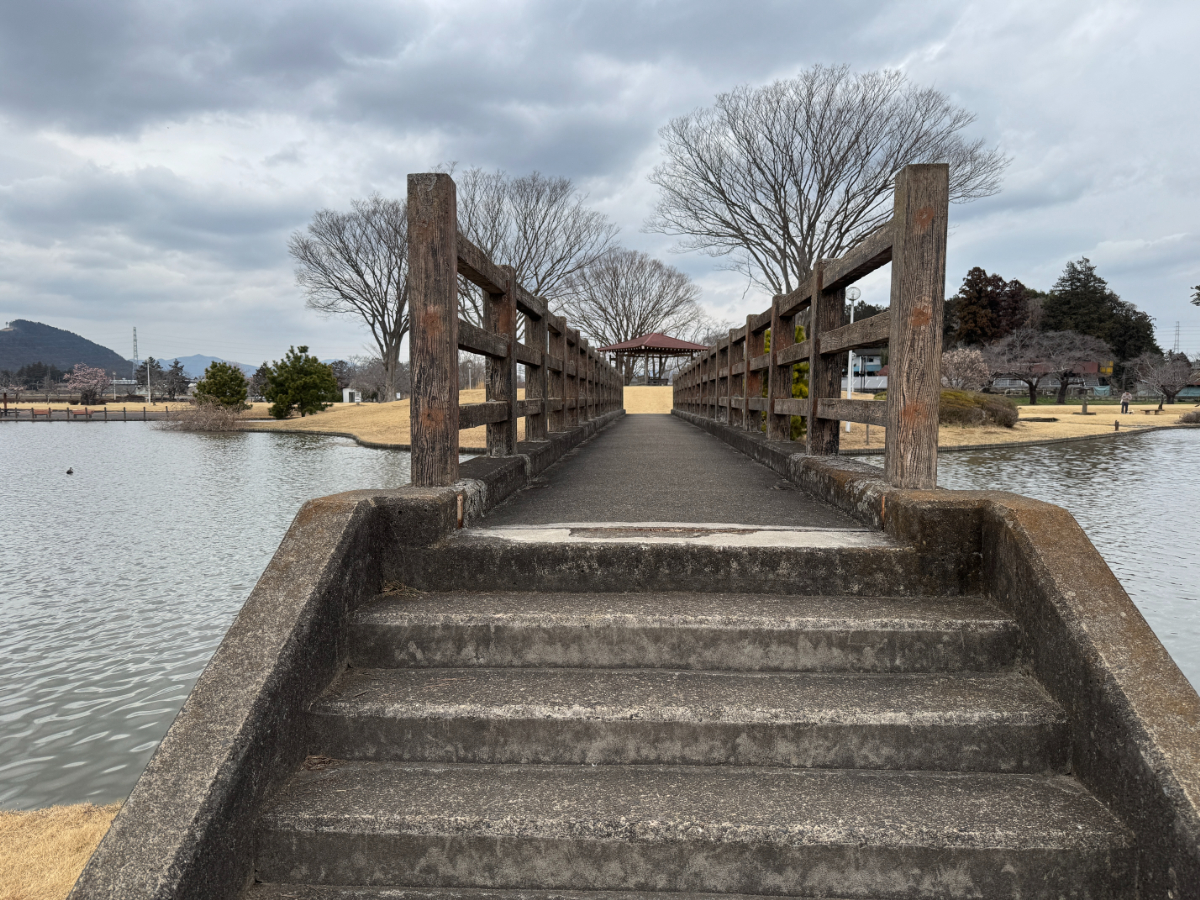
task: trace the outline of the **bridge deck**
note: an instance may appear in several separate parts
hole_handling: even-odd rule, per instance
[[[714,523],[861,530],[859,524],[713,436],[672,415],[627,415],[573,452],[487,516],[487,526],[538,525],[561,523]]]

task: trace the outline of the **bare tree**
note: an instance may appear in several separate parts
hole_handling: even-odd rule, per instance
[[[983,353],[977,348],[962,348],[944,351],[941,358],[941,371],[943,384],[953,388],[977,390],[992,380],[991,372]]]
[[[896,174],[908,163],[950,163],[952,201],[965,202],[997,193],[1007,159],[978,140],[969,141],[960,133],[974,121],[974,115],[952,104],[943,92],[909,85],[901,72],[885,71],[852,75],[847,66],[816,66],[791,79],[756,88],[744,85],[717,97],[715,105],[672,120],[660,132],[666,159],[649,178],[661,190],[656,209],[646,226],[649,231],[681,236],[678,250],[696,250],[727,259],[729,268],[740,271],[773,293],[786,293],[804,282],[817,259],[839,256],[888,219]]]
[[[296,265],[296,281],[306,292],[307,306],[325,314],[346,314],[359,317],[367,326],[377,348],[386,375],[382,393],[387,400],[395,400],[400,344],[409,330],[407,268],[407,223],[405,202],[385,199],[376,194],[365,200],[352,200],[350,212],[319,210],[305,232],[294,232],[287,245]]]
[[[1042,333],[1048,369],[1057,375],[1059,381],[1056,404],[1064,404],[1071,381],[1077,380],[1082,383],[1084,369],[1090,364],[1097,364],[1111,357],[1113,353],[1106,343],[1098,338],[1072,331],[1052,331]]]
[[[1148,385],[1160,394],[1160,410],[1164,401],[1169,404],[1174,404],[1178,394],[1191,383],[1194,376],[1193,367],[1186,354],[1169,352],[1165,355],[1145,353],[1133,360],[1132,367],[1138,380]]]
[[[471,167],[456,176],[459,231],[498,264],[514,266],[518,281],[531,292],[550,301],[559,310],[569,292],[572,277],[612,248],[617,228],[603,214],[585,206],[586,196],[578,192],[568,177],[548,177],[537,172],[514,178],[501,171],[491,172]],[[460,281],[463,315],[478,324],[482,324],[482,297],[475,286]]]
[[[1057,403],[1064,403],[1070,382],[1078,377],[1088,363],[1099,362],[1111,355],[1109,347],[1097,338],[1068,331],[1050,332],[1039,332],[1029,328],[1021,328],[985,349],[985,357],[992,375],[1013,377],[1024,382],[1029,389],[1030,403],[1037,404],[1037,390],[1042,380],[1053,374],[1059,376]]]
[[[571,317],[583,333],[600,345],[614,344],[656,332],[664,333],[688,329],[703,317],[697,300],[700,290],[686,274],[639,251],[614,248],[576,273],[570,282]],[[633,359],[626,359],[623,375],[627,384],[633,373]]]

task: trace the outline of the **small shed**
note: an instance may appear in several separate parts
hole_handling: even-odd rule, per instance
[[[635,383],[638,360],[642,361],[644,384],[668,384],[667,369],[668,363],[675,358],[685,357],[690,360],[698,353],[708,349],[706,346],[685,341],[660,333],[651,333],[644,336],[598,348],[598,352],[611,354],[613,364],[622,374],[626,384]]]
[[[344,403],[362,403],[362,395],[360,391],[352,388],[344,388],[342,391]]]

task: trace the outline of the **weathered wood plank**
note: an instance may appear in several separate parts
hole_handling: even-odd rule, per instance
[[[893,220],[890,220],[865,238],[857,245],[840,258],[826,261],[823,288],[827,292],[839,290],[846,287],[891,261],[893,250]]]
[[[791,343],[786,349],[780,350],[776,358],[777,365],[790,365],[799,362],[807,361],[811,353],[811,341],[807,339],[798,343]],[[792,325],[792,332],[794,340],[795,327]]]
[[[810,406],[808,399],[800,398],[786,398],[780,399],[778,398],[773,400],[773,414],[787,417],[794,416],[808,416]],[[789,437],[784,439],[790,439],[790,430]]]
[[[519,341],[515,343],[514,350],[515,358],[518,363],[534,366],[542,366],[543,354],[533,347]]]
[[[756,371],[769,368],[771,361],[771,357],[769,353],[756,356],[750,360],[750,367],[751,371]]]
[[[735,376],[742,375],[746,372],[746,364],[743,362],[737,362],[730,367],[730,373]]]
[[[541,414],[545,409],[545,404],[543,400],[539,399],[529,399],[525,400],[519,400],[517,404],[517,411],[518,417],[522,417],[535,416]],[[527,440],[533,440],[533,438],[529,438],[527,433]]]
[[[411,426],[411,480],[417,486],[447,486],[458,480],[459,432],[458,375],[458,286],[455,256],[457,233],[455,184],[448,174],[428,173],[407,176],[408,258],[409,300],[412,317],[410,347],[412,369]]]
[[[772,309],[768,309],[763,312],[749,317],[748,323],[754,332],[760,332],[770,326],[772,321]]]
[[[886,345],[890,338],[890,310],[877,315],[849,324],[823,335],[821,339],[821,354],[837,353],[852,349],[880,347]]]
[[[530,292],[518,283],[516,298],[517,307],[522,313],[534,319],[541,320],[546,318],[548,311],[545,301]]]
[[[544,363],[547,369],[551,372],[556,372],[561,373],[563,370],[563,361],[560,357],[548,354],[544,357]]]
[[[459,420],[460,428],[467,429],[507,421],[510,410],[508,403],[497,401],[459,405]]]
[[[893,238],[894,242],[890,311],[891,316],[885,474],[889,483],[900,488],[933,489],[937,482],[937,447],[949,186],[949,172],[947,164],[907,165],[896,179]]]
[[[787,294],[783,295],[779,303],[780,309],[779,314],[784,317],[792,317],[813,301],[816,280],[815,273],[802,285]]]
[[[508,354],[508,344],[506,336],[493,334],[465,320],[460,319],[458,325],[458,334],[457,343],[459,349],[479,354],[496,359],[506,359]]]
[[[749,400],[749,409],[757,411],[767,411],[769,404],[769,398],[761,397],[751,397]]]
[[[457,272],[470,281],[483,289],[485,293],[498,294],[504,291],[503,273],[500,267],[493,263],[481,249],[459,233],[457,237]]]
[[[839,399],[821,399],[818,404],[817,415],[819,419],[855,422],[869,425],[886,426],[886,401]]]
[[[532,412],[521,413],[526,416],[525,440],[532,442],[548,441],[548,417],[545,410],[545,401],[549,394],[549,380],[545,360],[548,355],[548,323],[545,317],[536,319],[526,314],[525,323],[526,342],[529,349],[538,358],[532,364],[526,358],[526,403],[536,405]],[[522,345],[518,344],[518,352]]]

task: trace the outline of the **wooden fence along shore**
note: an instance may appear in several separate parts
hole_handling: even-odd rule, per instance
[[[166,418],[170,412],[169,406],[162,411],[148,411],[145,406],[130,411],[127,406],[111,410],[111,419],[109,406],[93,407],[84,406],[77,409],[33,408],[22,409],[14,408],[4,410],[3,416],[14,420],[27,419],[33,421],[42,420],[51,421],[148,421]]]
[[[459,430],[487,425],[487,455],[497,457],[517,455],[517,419],[526,418],[525,440],[546,442],[549,433],[565,431],[621,407],[623,383],[617,371],[559,316],[550,313],[546,302],[518,283],[512,266],[498,266],[457,231],[456,187],[449,174],[432,173],[408,175],[410,346],[412,379],[411,418],[412,484],[419,486],[447,486],[458,480]],[[486,357],[485,402],[459,404],[458,357],[460,349]],[[478,286],[485,294],[485,320],[482,328],[459,317],[458,276]],[[517,400],[516,365],[526,366],[525,401]],[[524,342],[518,341],[518,314],[524,318]]]
[[[949,189],[948,165],[909,165],[897,176],[893,218],[840,259],[818,261],[807,283],[785,295],[775,295],[771,308],[756,315],[682,370],[675,380],[675,408],[752,431],[764,428],[770,441],[791,441],[791,416],[807,417],[807,452],[812,455],[837,455],[840,420],[886,427],[885,475],[895,487],[929,489],[936,487],[938,415]],[[840,399],[841,374],[847,350],[889,347],[888,397],[886,401]],[[892,264],[890,310],[849,325],[845,324],[845,288],[888,263]],[[809,398],[792,398],[793,366],[805,362],[809,364]],[[797,319],[805,309],[811,309],[805,341],[795,342]],[[764,352],[769,330],[770,352]]]

